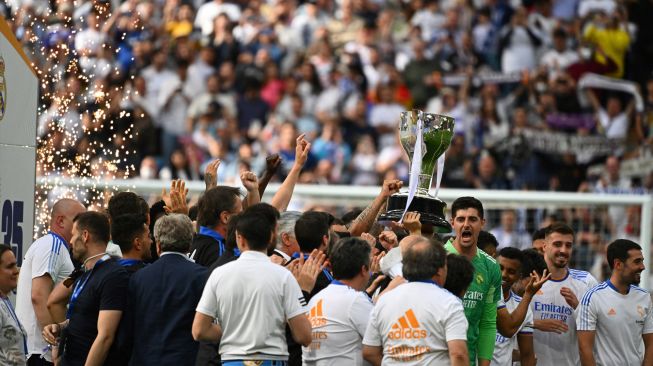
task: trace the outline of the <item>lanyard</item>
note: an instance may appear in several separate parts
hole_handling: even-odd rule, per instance
[[[9,311],[9,313],[15,322],[21,333],[23,338],[24,353],[27,355],[27,350],[26,337],[25,332],[21,324],[18,319],[16,314],[11,303],[8,298],[2,298],[4,304],[5,304]]]
[[[217,241],[218,241],[219,247],[219,256],[222,256],[225,250],[224,238],[222,235],[215,231],[209,228],[204,226],[200,226],[199,234],[204,235],[211,237]]]
[[[118,262],[118,264],[124,267],[127,267],[139,264],[143,263],[142,262],[141,260],[133,259],[120,259]]]
[[[323,268],[322,271],[325,276],[328,280],[328,281],[332,283],[334,280],[334,279],[329,271],[325,268]],[[297,259],[302,254],[297,252],[295,253],[293,253],[292,258],[296,258]],[[304,259],[304,260],[308,259],[309,255],[305,254],[303,255]]]
[[[90,271],[84,273],[78,280],[74,287],[73,292],[70,299],[67,314],[67,319],[70,319],[73,313],[74,306],[85,286],[88,281],[96,268],[102,263],[107,260],[111,258],[110,256],[105,254],[93,267]]]

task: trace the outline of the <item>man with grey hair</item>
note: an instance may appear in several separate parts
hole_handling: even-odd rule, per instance
[[[446,252],[442,245],[434,239],[421,238],[408,243],[402,253],[403,275],[408,282],[397,287],[381,297],[372,312],[363,341],[363,357],[374,366],[385,365],[421,365],[448,364],[456,366],[469,365],[469,360],[466,342],[468,325],[461,302],[456,296],[441,288],[446,278]]]
[[[130,281],[129,292],[133,317],[133,336],[138,345],[133,348],[130,364],[141,365],[180,364],[188,364],[189,360],[195,360],[198,352],[198,343],[193,340],[191,330],[196,306],[200,299],[208,276],[207,269],[191,261],[187,256],[193,236],[193,224],[187,216],[180,214],[172,214],[159,218],[154,227],[154,235],[157,249],[160,259],[133,275]]]
[[[294,232],[296,222],[301,216],[301,212],[295,211],[286,211],[281,213],[278,223],[276,242],[276,247],[270,255],[272,261],[285,266],[287,264],[293,259],[292,255],[301,251]]]

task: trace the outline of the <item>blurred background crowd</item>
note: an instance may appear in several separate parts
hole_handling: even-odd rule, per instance
[[[295,137],[304,133],[313,146],[299,183],[378,185],[385,179],[408,180],[408,160],[399,144],[396,131],[400,112],[413,108],[456,117],[455,135],[446,156],[443,187],[459,188],[639,193],[653,190],[653,1],[649,0],[229,0],[95,0],[9,0],[2,10],[41,76],[38,175],[200,180],[207,163],[219,157],[218,182],[237,185],[241,170],[263,171],[266,156],[279,153],[283,163],[272,181],[282,181],[293,163]],[[580,211],[552,213],[553,218],[584,221],[590,229],[593,220],[603,220],[599,230],[638,236],[638,215],[622,207],[619,212],[587,215]],[[529,220],[519,211],[494,219],[494,225],[532,232],[548,219]]]

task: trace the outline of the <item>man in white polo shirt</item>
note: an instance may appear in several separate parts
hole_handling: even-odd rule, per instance
[[[52,365],[52,357],[47,345],[42,336],[43,327],[53,323],[53,319],[47,307],[47,300],[55,285],[62,281],[71,274],[74,268],[69,251],[69,245],[72,235],[73,220],[77,214],[86,211],[85,207],[77,201],[72,199],[61,199],[55,203],[52,209],[48,234],[37,239],[29,248],[23,260],[17,288],[16,307],[16,315],[26,330],[28,358],[29,365]]]
[[[307,347],[303,347],[303,365],[308,366],[335,366],[344,365],[359,366],[363,365],[362,348],[362,341],[373,306],[371,300],[363,291],[367,285],[370,277],[369,270],[371,248],[367,242],[359,238],[352,237],[340,239],[330,251],[329,260],[332,266],[334,281],[328,286],[313,297],[309,303],[309,317],[312,327],[312,343]]]
[[[610,279],[589,290],[582,299],[576,311],[578,344],[582,366],[607,365],[653,365],[653,304],[649,292],[639,287],[641,273],[645,268],[642,250],[638,244],[626,239],[617,239],[607,247],[607,259],[612,272]],[[644,347],[643,354],[641,347],[643,341]]]
[[[257,361],[258,366],[285,365],[288,359],[288,353],[285,332],[285,323],[289,325],[293,338],[302,345],[307,346],[311,343],[311,326],[306,314],[304,297],[297,282],[289,270],[271,262],[266,253],[268,247],[275,237],[276,225],[279,214],[272,206],[265,204],[258,204],[248,208],[239,215],[236,227],[236,237],[238,248],[242,253],[239,259],[215,269],[209,278],[197,307],[192,329],[194,339],[200,341],[220,342],[219,351],[223,365],[233,366],[244,365],[246,361]]]
[[[451,365],[456,366],[469,365],[469,360],[466,341],[468,325],[461,300],[441,287],[446,278],[446,252],[441,244],[425,238],[410,244],[402,254],[403,275],[409,282],[398,286],[381,297],[374,308],[363,341],[363,357],[374,366],[385,365],[400,365],[404,366],[419,365]]]

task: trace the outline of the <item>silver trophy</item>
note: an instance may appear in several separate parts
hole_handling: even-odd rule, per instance
[[[418,178],[417,191],[407,211],[420,212],[420,220],[427,231],[429,226],[433,226],[433,231],[440,233],[451,233],[451,225],[446,221],[444,211],[447,203],[429,194],[438,159],[448,148],[452,140],[455,122],[454,117],[423,112],[419,110],[401,112],[399,130],[400,143],[408,156],[412,167],[418,130],[418,121],[422,120],[422,159],[418,177],[411,177],[411,179]],[[402,192],[392,195],[388,200],[386,212],[379,217],[379,221],[400,221],[408,200],[408,192]]]

